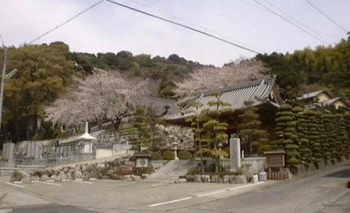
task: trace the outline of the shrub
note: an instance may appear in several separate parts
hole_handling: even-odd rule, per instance
[[[158,152],[152,152],[151,155],[151,160],[163,160],[163,159],[160,153]]]
[[[168,151],[170,150],[166,151],[163,153],[163,160],[174,160],[175,158],[174,152],[172,151]]]
[[[181,160],[191,160],[193,158],[192,154],[188,151],[180,151],[178,154],[178,158]]]

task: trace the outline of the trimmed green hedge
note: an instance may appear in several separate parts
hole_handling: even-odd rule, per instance
[[[157,152],[152,152],[151,155],[151,160],[163,160],[163,159],[161,155],[161,153]]]
[[[191,160],[193,158],[192,154],[188,151],[181,151],[177,154],[179,159],[182,160]]]
[[[165,151],[163,154],[163,160],[174,160],[175,158],[174,152],[172,151]]]

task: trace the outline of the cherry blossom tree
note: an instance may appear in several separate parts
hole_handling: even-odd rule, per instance
[[[267,75],[268,69],[264,67],[263,63],[254,59],[242,59],[235,62],[230,63],[222,68],[212,68],[212,67],[195,70],[190,74],[189,78],[175,83],[177,87],[175,90],[176,96],[179,99],[203,92],[211,91],[215,89],[218,89],[234,85],[240,83],[257,79]]]
[[[122,118],[130,114],[137,105],[142,104],[149,95],[148,84],[148,80],[137,78],[129,78],[116,71],[107,71],[95,69],[92,75],[88,75],[85,79],[75,78],[75,86],[72,88],[70,93],[58,99],[49,107],[47,107],[45,111],[47,116],[46,120],[64,125],[71,126],[80,125],[83,121],[87,121],[95,123],[101,127],[103,122],[110,121],[117,129]]]

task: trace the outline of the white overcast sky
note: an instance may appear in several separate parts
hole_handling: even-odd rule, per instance
[[[197,61],[204,64],[212,64],[220,66],[241,56],[250,57],[254,54],[222,42],[188,30],[135,12],[112,4],[104,2],[71,22],[49,34],[35,43],[49,43],[55,41],[62,41],[68,44],[72,51],[95,53],[102,52],[118,52],[126,49],[134,54],[148,53],[146,54],[165,56],[175,53],[189,60]],[[289,52],[309,46],[314,47],[321,44],[325,44],[291,25],[269,12],[263,9],[253,0],[114,0],[120,3],[194,27],[263,53],[280,52]],[[52,28],[60,24],[98,1],[99,0],[0,0],[0,32],[6,44],[17,46],[30,41]],[[266,2],[268,1],[278,7],[306,25],[330,36],[328,42],[333,44],[346,37],[346,33],[328,20],[303,0],[256,0],[261,3],[281,13]],[[350,0],[310,0],[346,30],[350,31]]]

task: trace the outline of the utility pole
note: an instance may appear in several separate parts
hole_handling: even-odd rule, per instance
[[[4,85],[6,81],[7,80],[11,78],[17,71],[17,69],[12,70],[8,75],[6,75],[7,61],[7,57],[8,51],[7,47],[3,46],[4,48],[4,54],[3,65],[2,74],[1,83],[0,100],[0,135],[2,131],[2,113],[3,109],[4,91]]]
[[[2,127],[1,123],[2,125],[2,110],[3,106],[4,92],[4,86],[6,74],[7,57],[7,47],[4,47],[4,53],[3,66],[1,82],[0,103],[0,135],[2,131],[1,127]]]

